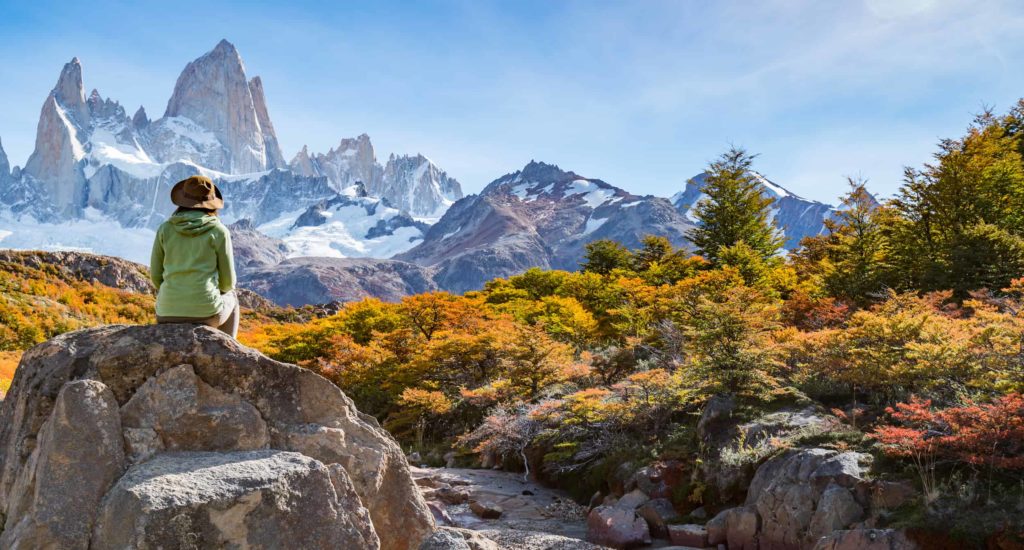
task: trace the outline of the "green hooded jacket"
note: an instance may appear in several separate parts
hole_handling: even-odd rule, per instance
[[[198,211],[184,211],[173,215],[158,228],[154,242],[151,258],[151,277],[158,290],[156,306],[157,315],[163,317],[184,317],[207,318],[219,313],[222,305],[221,294],[233,290],[236,282],[231,241],[229,231],[220,221],[218,217]]]

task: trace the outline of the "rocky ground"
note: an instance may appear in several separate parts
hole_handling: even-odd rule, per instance
[[[520,550],[595,550],[606,547],[586,542],[588,533],[587,508],[574,502],[566,492],[543,486],[516,473],[486,469],[412,467],[412,473],[435,517],[437,524],[479,532],[480,537],[495,541],[499,549]],[[668,540],[653,539],[648,548],[687,548],[672,545]],[[498,517],[480,517],[488,511],[493,515],[500,509]]]

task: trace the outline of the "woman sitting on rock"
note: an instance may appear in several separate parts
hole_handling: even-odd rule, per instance
[[[192,323],[210,325],[236,338],[239,324],[239,306],[234,287],[236,282],[231,241],[229,231],[218,218],[218,212],[224,206],[222,194],[208,177],[194,176],[177,183],[171,190],[171,201],[179,207],[157,230],[151,257],[151,277],[157,288],[156,314],[158,323]]]

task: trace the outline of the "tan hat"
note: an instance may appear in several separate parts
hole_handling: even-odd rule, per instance
[[[196,175],[176,183],[171,191],[171,200],[174,205],[189,208],[197,208],[213,210],[223,209],[224,204],[221,192],[208,177]]]

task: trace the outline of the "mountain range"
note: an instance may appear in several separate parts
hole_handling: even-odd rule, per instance
[[[345,139],[325,153],[313,153],[305,146],[286,163],[269,114],[262,79],[248,76],[241,56],[231,43],[223,39],[214,49],[187,64],[177,80],[162,117],[153,120],[141,106],[131,115],[116,101],[93,90],[86,96],[81,62],[76,58],[66,64],[42,106],[34,150],[24,167],[12,169],[0,141],[0,246],[12,248],[79,249],[146,262],[155,228],[174,210],[168,196],[172,184],[197,172],[212,178],[225,195],[224,219],[232,228],[242,283],[280,303],[294,305],[354,299],[367,294],[393,300],[410,293],[438,289],[461,292],[479,288],[489,279],[513,275],[531,267],[577,269],[589,241],[612,238],[634,248],[647,233],[665,236],[677,246],[688,246],[686,235],[696,224],[692,208],[701,198],[705,173],[692,178],[672,199],[635,195],[601,180],[535,161],[488,184],[480,193],[464,197],[460,183],[423,154],[391,155],[382,165],[367,134]],[[819,233],[833,207],[799,197],[754,172],[764,193],[776,199],[772,216],[785,235],[787,248],[794,248],[802,237]]]

